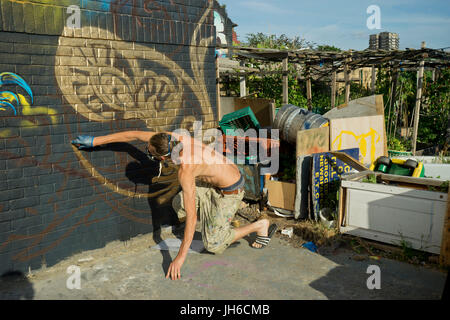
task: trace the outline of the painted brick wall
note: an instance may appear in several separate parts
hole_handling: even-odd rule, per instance
[[[158,166],[147,159],[143,143],[111,144],[89,151],[79,151],[69,143],[79,134],[96,136],[128,130],[173,130],[180,127],[190,128],[193,121],[203,121],[203,129],[216,128],[215,64],[214,55],[215,31],[210,3],[206,0],[164,1],[142,0],[120,0],[90,1],[86,0],[20,1],[0,0],[0,72],[4,81],[11,72],[24,79],[22,84],[4,84],[0,86],[0,138],[0,275],[9,271],[25,271],[51,265],[75,253],[101,247],[112,240],[126,240],[136,235],[151,232],[163,224],[175,222],[175,216],[170,206],[170,199],[179,189],[173,167],[165,167],[161,179],[156,179]],[[74,16],[66,10],[71,4],[80,7],[80,28],[68,28],[66,22]]]

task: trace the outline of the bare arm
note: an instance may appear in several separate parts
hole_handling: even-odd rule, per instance
[[[93,141],[93,146],[97,146],[110,143],[119,142],[127,142],[137,140],[148,142],[151,137],[156,134],[156,132],[140,131],[126,131],[103,136],[95,137]]]
[[[195,183],[194,166],[190,165],[181,165],[179,172],[179,179],[183,194],[184,206],[186,213],[186,220],[183,240],[177,256],[169,267],[166,278],[170,277],[175,280],[180,278],[180,270],[186,258],[194,236],[197,219],[196,205],[195,202],[196,198]]]

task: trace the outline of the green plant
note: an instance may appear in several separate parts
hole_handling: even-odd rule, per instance
[[[392,135],[388,137],[388,148],[389,150],[402,151],[406,151],[411,150],[411,141],[409,140],[404,139],[395,137],[395,135]]]
[[[361,182],[370,183],[374,183],[376,184],[377,182],[376,177],[377,176],[373,174],[369,174],[369,175],[361,180]]]
[[[399,246],[400,246],[402,250],[402,254],[403,258],[407,259],[407,260],[411,259],[414,255],[414,251],[412,248],[410,243],[403,239],[401,241],[400,239]]]
[[[389,150],[408,151],[412,149],[410,136],[402,138],[398,134],[401,128],[412,128],[416,101],[417,77],[417,71],[405,71],[401,67],[397,69],[397,83],[395,97],[393,90],[394,68],[388,64],[377,66],[377,73],[375,93],[383,95],[387,141]],[[435,80],[433,82],[431,70],[425,72],[423,84],[423,95],[421,107],[416,150],[430,146],[444,145],[450,107],[450,68],[436,70]],[[290,38],[285,35],[278,36],[259,33],[247,34],[247,43],[242,45],[261,48],[270,48],[286,50],[313,49],[320,51],[340,51],[340,49],[329,45],[317,45],[302,38],[296,37]],[[247,77],[247,88],[254,97],[274,100],[278,108],[282,105],[282,73],[261,75],[255,74]],[[308,108],[308,102],[306,98],[306,83],[302,71],[290,63],[288,77],[289,103],[304,108]],[[312,80],[312,107],[311,111],[318,114],[323,114],[331,109],[330,85],[325,81],[318,81]],[[356,82],[350,82],[350,100],[372,95],[371,90]],[[266,71],[282,71],[282,63],[269,63],[265,64],[260,61],[248,60],[246,66],[257,68]],[[239,77],[234,77],[224,84],[225,89],[230,92],[239,93]],[[345,102],[345,89],[341,88],[337,93],[336,106]],[[322,65],[310,66],[320,69]]]

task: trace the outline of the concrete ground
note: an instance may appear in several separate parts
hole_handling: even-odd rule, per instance
[[[114,242],[101,249],[80,253],[52,267],[33,272],[26,277],[5,277],[0,280],[0,299],[73,299],[78,300],[101,299],[228,300],[262,300],[337,299],[440,299],[447,275],[440,271],[412,265],[388,259],[372,260],[368,257],[360,262],[351,258],[355,255],[352,251],[343,248],[321,255],[302,248],[295,248],[283,240],[284,236],[277,232],[268,247],[262,250],[253,249],[249,245],[250,239],[242,239],[237,247],[227,249],[221,256],[207,253],[189,253],[182,270],[182,279],[177,281],[165,279],[166,272],[172,258],[176,256],[177,251],[161,251],[150,248],[156,244],[152,235],[139,236],[127,242]],[[380,276],[381,289],[367,289],[367,280],[371,275],[366,272],[370,264],[380,266]],[[67,289],[67,282],[70,275],[66,272],[71,264],[80,267],[80,289]],[[162,239],[175,238],[174,233],[166,232],[161,234]]]

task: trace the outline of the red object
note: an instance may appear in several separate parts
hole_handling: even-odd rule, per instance
[[[263,148],[266,150],[265,153],[268,157],[273,152],[279,148],[280,144],[279,140],[260,138],[248,137],[230,136],[222,135],[223,141],[223,146],[224,154],[233,154],[237,155],[242,153],[238,151],[238,142],[245,143],[244,153],[245,157],[249,155],[249,145],[250,141],[256,141],[259,148]],[[231,150],[227,144],[227,140],[233,140],[233,150]]]

